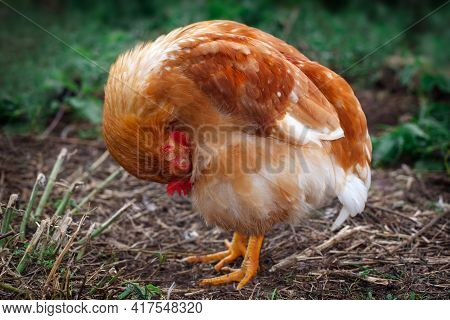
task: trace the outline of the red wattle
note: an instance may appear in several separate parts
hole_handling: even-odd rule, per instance
[[[184,180],[179,180],[171,182],[168,183],[166,191],[171,197],[176,191],[180,196],[183,192],[184,195],[188,195],[191,191],[192,187],[191,183],[189,179],[182,179]]]

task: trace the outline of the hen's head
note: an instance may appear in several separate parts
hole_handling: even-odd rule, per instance
[[[184,129],[179,129],[179,123],[175,114],[175,104],[170,99],[170,92],[166,92],[168,86],[160,72],[158,61],[161,50],[150,44],[136,46],[137,47],[120,56],[111,67],[107,84],[105,88],[105,99],[103,115],[103,133],[106,146],[115,160],[129,172],[139,178],[164,183],[171,182],[188,176],[191,170],[190,144],[189,136]]]

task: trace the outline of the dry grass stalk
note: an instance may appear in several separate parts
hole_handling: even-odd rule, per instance
[[[346,238],[354,233],[362,230],[367,227],[360,226],[353,228],[347,226],[342,229],[335,235],[323,243],[317,246],[312,248],[308,248],[299,254],[295,254],[288,257],[282,260],[271,268],[270,271],[273,272],[281,268],[285,268],[289,267],[293,265],[297,262],[304,260],[312,256],[317,253],[330,248],[340,241]]]
[[[34,234],[19,263],[16,268],[17,272],[20,274],[22,274],[26,267],[26,266],[29,256],[39,241],[44,231],[47,227],[50,222],[49,218],[41,221],[41,223],[38,228]]]
[[[78,251],[78,253],[76,259],[78,261],[83,258],[84,255],[87,247],[92,237],[92,233],[95,229],[96,227],[96,223],[93,223],[89,228],[85,236],[82,240],[79,241],[79,245],[81,242],[83,245]]]
[[[43,291],[45,292],[50,283],[54,277],[58,268],[60,265],[64,257],[70,249],[79,233],[86,217],[86,215],[84,215],[81,219],[76,230],[72,236],[70,238],[61,252],[56,259],[49,274],[45,283]]]
[[[63,162],[67,155],[67,149],[63,148],[60,152],[54,165],[49,177],[46,187],[37,207],[34,216],[34,220],[38,220],[42,213],[54,186],[57,176],[61,168]]]
[[[71,184],[69,188],[65,193],[62,200],[54,214],[55,217],[59,217],[63,216],[63,215],[75,190],[81,183],[79,182],[73,182],[75,183]]]
[[[0,240],[3,239],[4,239],[15,234],[15,232],[11,230],[11,231],[8,232],[4,234],[0,234]]]
[[[0,289],[11,292],[17,294],[23,294],[24,292],[24,291],[9,284],[2,282],[0,282]]]
[[[423,234],[435,225],[444,217],[450,212],[448,209],[441,214],[437,214],[433,219],[417,232],[394,248],[388,251],[391,253],[391,254],[409,244],[413,242],[415,239]]]
[[[394,210],[384,207],[377,205],[375,205],[368,203],[365,206],[373,210],[378,210],[389,213],[397,215],[405,219],[407,219],[415,223],[415,224],[419,223],[417,221],[410,217],[395,210]]]
[[[41,173],[39,173],[37,177],[30,196],[23,218],[21,222],[20,229],[20,236],[21,240],[25,240],[25,236],[27,225],[28,225],[32,209],[34,205],[36,198],[39,186],[43,187],[45,184],[45,176]]]
[[[57,250],[61,247],[63,242],[64,242],[67,231],[73,220],[72,217],[68,216],[64,216],[59,222],[56,228],[55,229],[50,241],[49,246],[52,247],[53,245],[53,254],[56,254]]]
[[[329,275],[333,275],[351,278],[357,279],[373,284],[386,286],[394,284],[394,280],[387,279],[370,276],[366,276],[359,274],[357,274],[347,270],[325,270],[321,272],[313,272],[309,274],[316,275],[322,275],[324,274]]]
[[[92,190],[88,195],[83,198],[77,206],[77,207],[72,210],[70,214],[73,214],[79,210],[95,195],[117,177],[123,170],[122,168],[118,168]]]
[[[13,217],[14,210],[13,207],[15,204],[18,198],[18,194],[12,194],[10,197],[3,217],[1,229],[1,233],[4,234],[8,233],[11,229],[11,224]],[[1,240],[0,238],[0,248],[3,247],[4,242],[6,238],[2,238]]]
[[[97,160],[92,163],[86,171],[80,174],[73,178],[73,182],[65,193],[63,198],[54,215],[57,216],[62,216],[68,204],[73,193],[78,186],[82,184],[81,180],[82,181],[89,177],[109,156],[109,152],[105,151]],[[84,198],[80,204],[83,205],[86,201]],[[72,210],[74,211],[70,213],[73,213],[77,210]]]
[[[101,164],[108,158],[109,154],[110,153],[106,150],[101,156],[90,165],[88,169],[79,176],[74,179],[74,181],[80,180],[81,181],[85,180],[87,178],[92,175]]]
[[[97,228],[89,235],[89,238],[94,238],[100,235],[106,229],[115,221],[119,218],[122,213],[126,211],[129,207],[133,205],[135,201],[135,199],[132,200],[128,202],[112,215],[108,220],[103,223]],[[88,239],[88,235],[81,240],[80,239],[79,244],[84,244]]]
[[[369,198],[369,210],[349,221],[350,226],[365,225],[367,229],[349,236],[327,250],[314,254],[282,273],[270,273],[263,265],[269,261],[279,261],[306,248],[313,248],[335,235],[328,231],[329,221],[317,215],[292,229],[281,224],[268,233],[261,259],[261,269],[254,283],[238,292],[227,286],[200,288],[193,284],[201,277],[216,276],[209,266],[202,266],[193,271],[192,266],[181,263],[178,258],[200,251],[207,253],[223,249],[223,238],[230,234],[205,227],[201,218],[188,201],[169,198],[159,185],[119,176],[90,200],[80,211],[80,218],[70,224],[69,233],[61,237],[58,229],[72,208],[67,207],[62,218],[55,219],[53,235],[62,241],[54,256],[45,247],[44,258],[38,259],[39,251],[52,236],[47,237],[48,225],[29,257],[26,269],[19,277],[15,269],[23,254],[17,256],[17,250],[25,249],[21,241],[16,250],[3,250],[0,256],[0,282],[24,291],[20,296],[17,291],[0,288],[0,298],[41,297],[43,287],[55,260],[77,227],[79,220],[91,201],[95,201],[96,212],[91,224],[86,220],[75,242],[90,234],[128,201],[135,198],[135,204],[112,225],[93,241],[78,245],[73,244],[63,259],[47,289],[54,299],[117,299],[125,289],[123,283],[132,282],[143,288],[150,282],[167,294],[174,280],[178,286],[170,291],[170,299],[267,299],[276,287],[276,296],[283,299],[384,299],[388,297],[409,300],[411,292],[419,299],[448,299],[450,255],[447,248],[450,231],[449,214],[442,218],[426,231],[415,237],[412,243],[401,248],[392,255],[386,253],[415,234],[445,209],[450,198],[447,186],[450,181],[448,176],[434,174],[424,176],[423,181],[434,198],[442,196],[443,205],[437,204],[434,212],[415,180],[409,187],[411,175],[401,169],[384,171],[380,169],[373,172],[373,183]],[[21,140],[13,144],[19,147],[0,154],[0,190],[3,171],[6,180],[4,195],[32,189],[36,177],[33,173],[39,161],[27,161],[32,155],[49,154],[54,150],[54,141]],[[81,151],[64,161],[61,171],[75,173],[67,179],[69,187],[76,177],[82,175],[81,167],[88,166],[101,156],[96,147],[77,144],[76,148]],[[86,180],[88,189],[82,196],[71,196],[80,200],[113,171],[110,157]],[[26,239],[30,241],[36,228],[28,223]],[[41,217],[55,212],[47,205]],[[55,160],[43,163],[48,173]],[[333,205],[326,214],[336,214],[339,208]],[[76,260],[76,255],[85,248],[83,260]],[[110,273],[111,268],[117,268],[117,275]],[[129,214],[134,207],[139,208],[135,214]],[[56,199],[54,189],[49,199]],[[18,239],[7,239],[11,245]],[[197,241],[190,240],[198,233]],[[384,286],[385,279],[392,282]],[[0,208],[5,212],[5,202]],[[76,147],[68,146],[69,151]]]

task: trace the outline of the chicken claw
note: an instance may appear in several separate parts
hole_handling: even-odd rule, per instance
[[[244,260],[242,264],[241,269],[235,270],[228,274],[214,278],[206,279],[201,280],[200,285],[218,285],[233,282],[239,282],[237,289],[239,290],[243,288],[256,274],[258,270],[259,264],[259,257],[262,244],[264,237],[263,235],[259,236],[251,236],[248,241],[248,244]]]
[[[225,244],[227,248],[227,250],[216,253],[206,255],[192,256],[183,259],[183,261],[190,263],[196,263],[200,262],[205,263],[220,260],[214,267],[216,271],[220,271],[224,266],[232,262],[241,256],[244,256],[246,251],[246,245],[247,237],[235,232],[231,243],[227,240],[225,240]]]

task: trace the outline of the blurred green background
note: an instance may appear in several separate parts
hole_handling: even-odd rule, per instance
[[[228,19],[239,21],[273,34],[295,46],[307,56],[331,68],[345,77],[353,86],[367,114],[374,145],[374,164],[387,166],[407,162],[419,170],[449,170],[450,126],[449,98],[450,88],[450,27],[450,5],[445,5],[409,30],[403,31],[447,1],[265,1],[248,1],[204,0],[182,1],[159,0],[135,1],[40,0],[18,1],[7,0],[19,13],[8,7],[2,0],[0,4],[0,71],[0,124],[2,134],[42,134],[56,117],[62,117],[52,134],[70,125],[73,129],[70,134],[80,138],[99,138],[103,90],[109,67],[118,54],[141,41],[150,40],[177,27],[201,20]],[[32,23],[29,18],[45,30]]]

